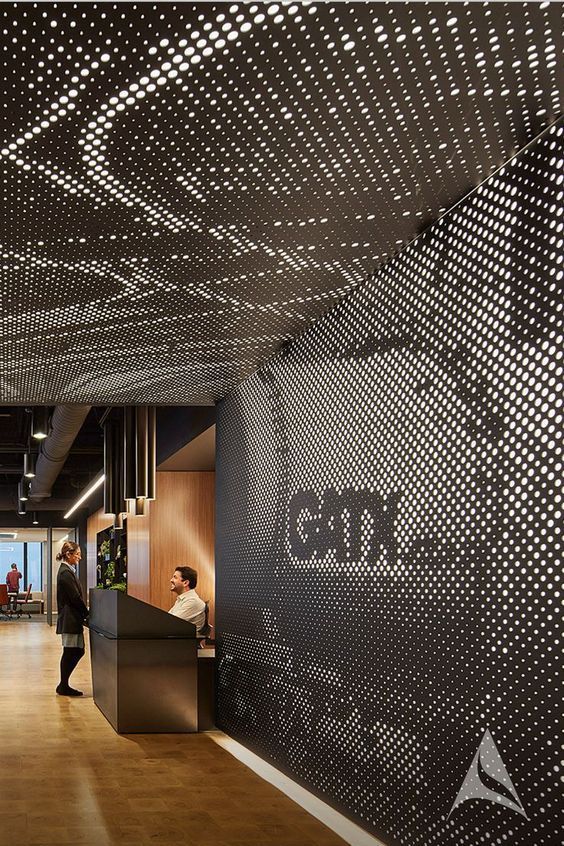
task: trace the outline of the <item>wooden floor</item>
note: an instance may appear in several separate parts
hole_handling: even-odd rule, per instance
[[[342,846],[344,841],[214,743],[209,735],[117,735],[93,703],[89,661],[86,655],[71,678],[71,683],[86,693],[83,698],[71,699],[55,695],[61,640],[44,622],[20,620],[0,623],[0,844],[27,846],[74,844],[190,844],[201,846]]]

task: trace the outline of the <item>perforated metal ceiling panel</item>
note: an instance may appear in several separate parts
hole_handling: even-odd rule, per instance
[[[187,4],[19,4],[2,4],[2,54],[5,66],[0,154],[2,159],[0,397],[5,402],[116,402],[211,403],[234,386],[285,341],[307,325],[532,137],[558,114],[556,71],[560,11],[557,4]]]

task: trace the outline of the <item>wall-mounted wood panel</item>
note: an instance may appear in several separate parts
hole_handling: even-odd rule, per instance
[[[151,568],[149,554],[149,541],[151,517],[149,508],[155,503],[146,503],[147,513],[143,515],[129,515],[126,520],[127,536],[127,590],[129,595],[145,602],[151,603]]]
[[[157,499],[151,503],[150,523],[151,603],[167,611],[172,605],[174,597],[170,594],[170,578],[177,565],[193,566],[198,572],[198,582],[197,591],[201,598],[210,602],[210,622],[214,624],[215,598],[214,552],[214,526],[215,520],[214,507],[215,472],[157,472]]]
[[[113,515],[104,513],[100,508],[98,511],[88,517],[87,524],[87,549],[86,553],[87,581],[87,589],[95,587],[97,580],[96,574],[97,554],[97,548],[96,539],[97,533],[113,525]]]

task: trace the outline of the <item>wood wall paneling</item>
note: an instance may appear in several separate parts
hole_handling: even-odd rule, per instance
[[[128,594],[147,603],[151,603],[151,582],[150,547],[149,541],[151,518],[151,508],[155,503],[150,502],[146,504],[147,513],[143,515],[128,515],[125,523],[127,531],[127,590]]]
[[[195,568],[198,572],[197,592],[201,598],[210,602],[210,622],[214,625],[215,613],[214,534],[215,530],[215,472],[157,472],[157,498],[151,505],[150,551],[151,569],[151,603],[167,611],[172,606],[174,597],[170,594],[170,578],[176,566],[184,564]]]

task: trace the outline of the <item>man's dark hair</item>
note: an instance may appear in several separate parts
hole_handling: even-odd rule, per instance
[[[175,568],[175,572],[179,572],[181,575],[183,581],[188,581],[190,589],[194,589],[197,584],[197,580],[198,576],[197,571],[190,567],[186,566],[179,566]]]

